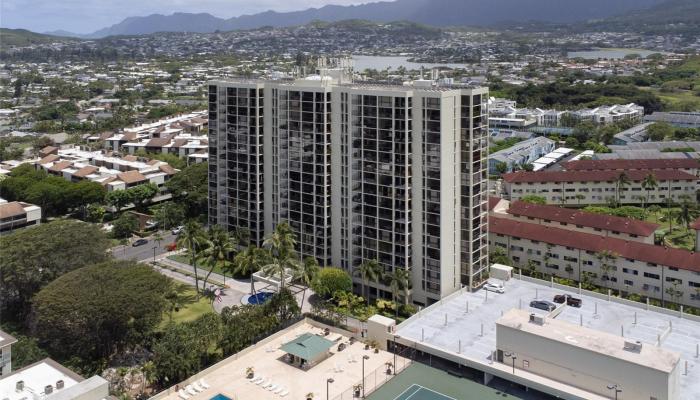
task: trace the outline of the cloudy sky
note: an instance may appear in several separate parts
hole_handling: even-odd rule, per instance
[[[60,29],[78,33],[88,33],[119,22],[129,16],[143,16],[155,13],[168,14],[175,12],[207,12],[218,17],[229,18],[235,16],[260,12],[268,10],[283,11],[290,11],[322,6],[328,4],[339,4],[343,5],[367,2],[369,0],[0,0],[0,26],[8,28],[23,28],[38,32],[54,31]]]

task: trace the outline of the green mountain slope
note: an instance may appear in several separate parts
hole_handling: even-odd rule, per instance
[[[78,39],[41,34],[22,29],[16,29],[0,28],[0,47],[5,48],[15,46],[28,46],[28,45],[45,43],[73,41]]]

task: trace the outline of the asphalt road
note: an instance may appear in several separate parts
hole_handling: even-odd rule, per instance
[[[169,232],[162,232],[163,238],[159,244],[152,239],[152,237],[147,237],[148,243],[140,246],[132,247],[131,243],[137,239],[130,240],[130,244],[125,246],[120,245],[112,248],[112,255],[117,259],[141,261],[154,258],[154,247],[156,256],[167,252],[166,247],[169,244],[173,243],[176,239],[176,235],[174,235],[168,231]]]

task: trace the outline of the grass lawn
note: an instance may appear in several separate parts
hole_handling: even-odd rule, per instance
[[[664,103],[666,111],[684,111],[679,107],[684,104],[694,104],[695,108],[700,108],[700,98],[691,91],[663,92],[656,88],[641,88],[650,91],[657,95]]]
[[[190,261],[190,257],[186,254],[179,254],[168,256],[167,258],[174,261],[189,265],[191,265]],[[203,271],[202,275],[206,275],[206,273],[210,267],[206,261],[206,257],[199,257],[197,260],[197,265],[198,271]],[[221,264],[222,263],[218,263],[213,270],[213,273],[217,273],[221,275],[225,274]],[[230,276],[230,274],[226,272],[226,276]]]
[[[196,300],[196,295],[193,288],[188,290],[185,294],[192,301],[172,314],[172,321],[176,323],[180,323],[192,321],[204,314],[214,311],[209,299],[202,297],[198,300]],[[168,312],[163,314],[163,319],[160,325],[160,329],[164,327],[170,322],[170,316]]]
[[[689,230],[684,226],[677,223],[674,218],[672,226],[673,230],[669,232],[669,223],[668,218],[665,214],[665,207],[661,212],[657,213],[650,212],[647,215],[646,221],[661,225],[660,226],[659,230],[667,232],[665,239],[665,244],[671,247],[680,248],[693,251],[694,247],[694,230]],[[671,208],[674,213],[680,211],[678,207]]]

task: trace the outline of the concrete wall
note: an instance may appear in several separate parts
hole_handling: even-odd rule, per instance
[[[670,375],[678,374],[677,366],[671,374],[597,352],[564,343],[510,327],[497,324],[496,334],[498,351],[513,352],[517,355],[516,368],[522,369],[602,395],[608,395],[612,392],[606,386],[616,384],[625,389],[619,395],[619,399],[637,400],[655,398],[659,400],[673,400],[678,397],[669,397],[669,391]],[[509,366],[512,359],[506,358],[503,362]]]

